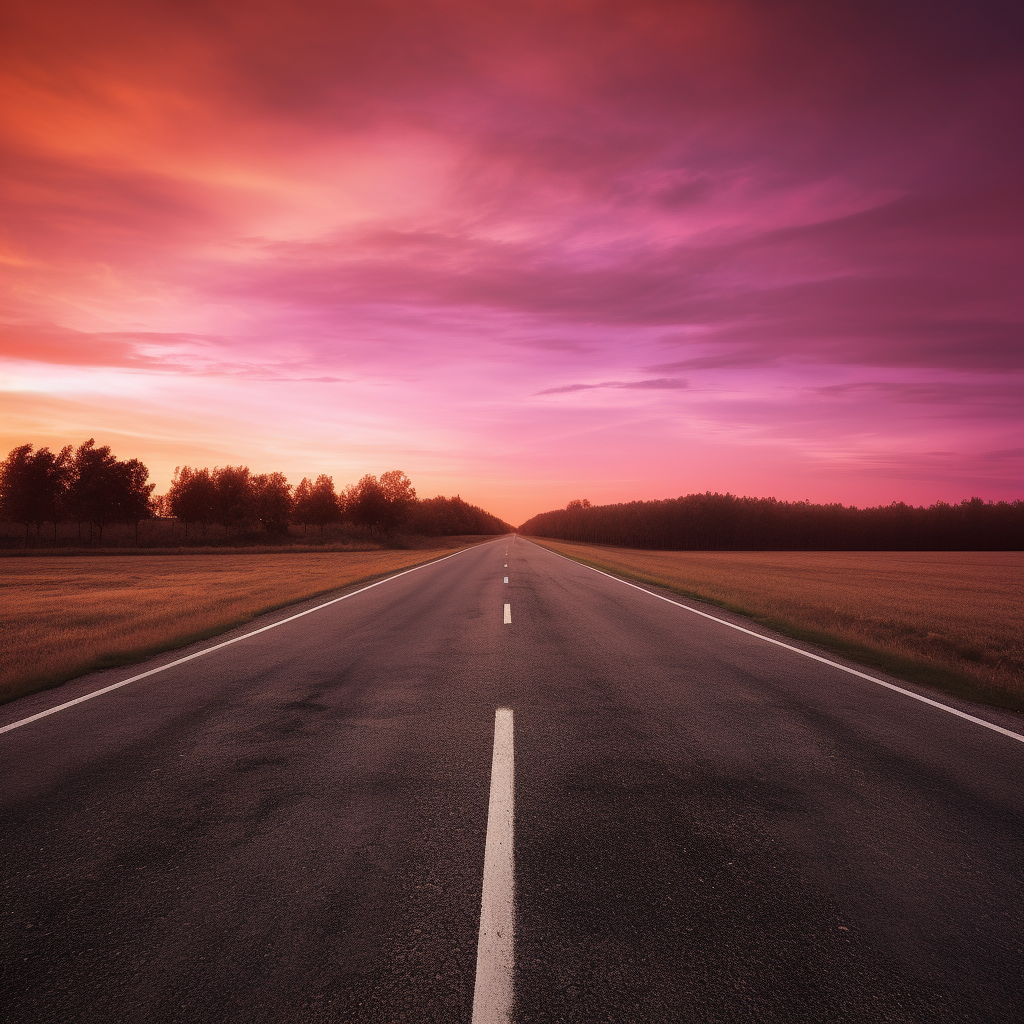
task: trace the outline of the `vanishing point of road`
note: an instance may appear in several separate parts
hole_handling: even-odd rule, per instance
[[[479,545],[371,586],[357,586],[261,618],[225,636],[128,668],[96,674],[0,708],[0,1020],[7,1022],[587,1022],[1019,1022],[1024,1019],[1024,739],[1021,719],[916,689],[785,640],[732,614],[610,577],[510,536]]]

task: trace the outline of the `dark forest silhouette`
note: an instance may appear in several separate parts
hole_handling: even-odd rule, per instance
[[[26,544],[34,534],[37,543],[57,534],[58,523],[79,523],[79,539],[102,542],[104,528],[113,523],[134,524],[137,542],[139,522],[157,517],[171,517],[184,525],[186,536],[202,536],[216,524],[224,535],[241,539],[257,533],[274,539],[288,536],[291,525],[323,530],[330,525],[349,524],[379,538],[393,537],[399,530],[429,536],[504,534],[512,529],[507,523],[456,496],[419,499],[406,473],[395,469],[378,476],[368,475],[336,492],[331,476],[321,475],[312,481],[305,477],[294,489],[282,473],[253,474],[246,465],[211,468],[178,467],[167,494],[154,497],[147,467],[137,459],[119,461],[108,446],[97,447],[93,438],[74,449],[68,445],[57,453],[27,443],[12,450],[0,467],[0,520],[24,525]]]
[[[677,498],[593,506],[585,499],[574,500],[565,508],[536,515],[518,528],[522,534],[562,540],[646,549],[675,550],[1020,550],[1024,544],[1024,501],[986,502],[977,497],[954,504],[939,502],[927,508],[898,503],[871,508],[747,497],[707,492]]]
[[[147,468],[139,459],[117,460],[109,446],[98,446],[92,438],[75,449],[68,445],[57,452],[27,444],[14,448],[0,466],[0,520],[24,525],[26,544],[32,536],[40,543],[63,522],[77,523],[80,540],[102,543],[104,529],[112,523],[134,524],[136,540],[140,521],[167,516],[184,525],[186,537],[201,537],[217,525],[225,538],[285,538],[293,525],[323,533],[327,526],[347,524],[378,538],[392,537],[399,531],[427,536],[496,535],[512,530],[507,523],[456,496],[419,499],[409,478],[400,469],[368,476],[336,492],[332,477],[323,474],[292,487],[282,473],[254,474],[245,465],[210,468],[178,467],[167,494],[155,497]],[[987,502],[975,497],[953,505],[940,502],[926,508],[899,503],[871,508],[745,497],[707,492],[671,499],[593,506],[585,498],[531,518],[519,528],[521,533],[571,541],[663,550],[1018,550],[1024,547],[1024,501]]]

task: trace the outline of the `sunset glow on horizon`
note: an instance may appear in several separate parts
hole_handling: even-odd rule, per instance
[[[399,467],[423,495],[457,494],[514,524],[580,496],[599,504],[710,491],[861,505],[1023,498],[1021,294],[1020,9],[1005,3],[518,2],[499,5],[453,2],[48,4],[7,4],[3,65],[3,229],[0,238],[0,457],[17,444],[76,445],[91,437],[147,464],[162,493],[176,465],[248,464],[254,472],[283,471],[292,483],[327,472],[340,485]]]

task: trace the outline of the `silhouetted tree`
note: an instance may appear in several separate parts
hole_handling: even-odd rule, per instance
[[[44,522],[53,523],[55,539],[57,524],[65,515],[67,492],[71,476],[71,447],[67,446],[55,455],[47,446],[34,452],[31,443],[14,448],[0,467],[0,518],[25,524],[27,543],[29,524],[35,523],[37,537]]]
[[[148,482],[149,470],[143,463],[135,458],[121,462],[117,462],[115,467],[117,516],[119,520],[133,524],[134,528],[136,545],[138,544],[138,530],[140,521],[152,517],[154,513],[151,497],[156,484]]]
[[[91,542],[93,527],[98,528],[101,541],[104,527],[117,518],[119,482],[116,469],[117,461],[108,445],[96,447],[94,439],[90,438],[75,451],[72,460],[73,476],[69,492],[69,506],[78,522],[88,522]]]
[[[356,522],[355,513],[359,492],[359,484],[347,484],[337,495],[337,501],[340,518],[351,522]]]
[[[312,514],[310,500],[312,489],[312,483],[304,476],[295,489],[293,494],[291,518],[294,523],[301,523],[303,527],[303,534],[305,534],[307,525],[310,523]]]
[[[387,517],[387,499],[383,489],[375,476],[368,473],[360,479],[351,496],[349,512],[352,521],[373,531],[382,529]]]
[[[56,540],[58,523],[66,517],[68,502],[68,493],[72,478],[72,448],[69,444],[55,454],[45,447],[37,451],[33,460],[33,475],[37,498],[36,521],[37,536],[43,522],[52,522],[54,530],[54,540]]]
[[[346,518],[353,518],[347,513],[354,509],[358,494],[358,485],[348,485],[340,495],[334,491],[333,477],[320,473],[314,484],[304,477],[296,489],[293,504],[293,521],[302,523],[305,531],[306,524],[318,525],[322,535],[326,525],[338,522]]]
[[[311,486],[308,499],[308,522],[318,526],[322,535],[325,525],[340,521],[341,513],[337,496],[335,492],[332,477],[322,474],[317,477],[315,483]]]
[[[171,485],[165,497],[165,505],[167,512],[185,524],[185,535],[188,536],[188,528],[190,524],[201,524],[204,535],[209,524],[217,520],[219,511],[217,485],[208,468],[196,469],[187,466],[175,468]]]
[[[286,534],[291,513],[291,487],[281,472],[254,475],[249,480],[251,509],[252,517],[265,532],[275,535]]]
[[[33,484],[33,444],[26,444],[15,448],[10,452],[0,468],[0,517],[7,521],[24,524],[25,530],[25,541],[27,545],[30,525],[35,519],[37,511],[37,500]]]
[[[346,488],[345,497],[349,517],[358,524],[386,534],[392,533],[405,521],[416,502],[416,492],[406,474],[398,469],[383,474],[379,480],[373,475],[365,475],[351,493]]]
[[[416,491],[407,475],[398,469],[383,473],[379,481],[384,498],[384,517],[382,525],[385,532],[391,533],[404,523],[416,500]]]
[[[215,520],[223,526],[226,534],[233,528],[238,528],[250,517],[252,502],[251,474],[247,466],[227,466],[214,469],[212,475],[216,490],[216,515]]]
[[[111,522],[135,523],[137,538],[139,521],[152,515],[150,499],[154,485],[147,482],[149,473],[147,467],[137,459],[117,461],[109,446],[96,447],[94,439],[90,439],[78,448],[70,458],[71,479],[67,492],[68,508],[77,519],[90,523],[90,542],[93,527],[98,528],[101,541],[104,528]]]

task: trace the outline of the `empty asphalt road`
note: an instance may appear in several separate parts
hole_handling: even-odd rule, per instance
[[[1018,1022],[1024,1019],[1024,742],[673,605],[520,539],[502,537],[295,618],[324,599],[276,613],[228,636],[286,619],[281,625],[0,734],[0,925],[0,1020],[14,1022],[471,1021],[478,964],[490,957],[499,1016],[503,942],[508,943],[513,1022]],[[220,641],[102,674],[0,708],[1,727]],[[494,933],[479,941],[486,846]],[[948,703],[1020,734],[1020,719]],[[515,854],[504,861],[503,826]]]

